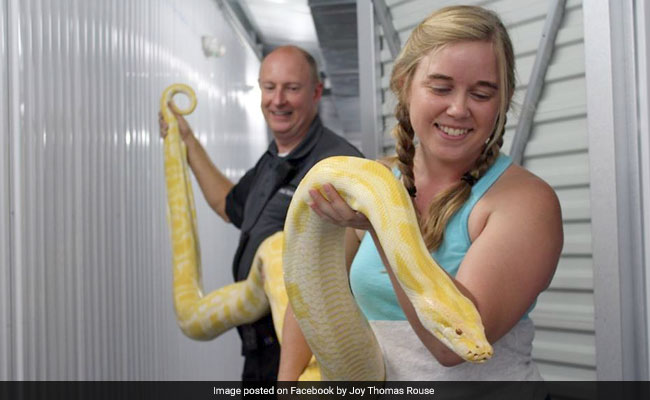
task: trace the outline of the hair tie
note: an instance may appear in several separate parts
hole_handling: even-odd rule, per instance
[[[477,181],[477,179],[472,175],[468,172],[461,177],[461,180],[465,182],[471,186],[475,186],[474,185]]]
[[[407,188],[408,193],[410,197],[414,198],[416,195],[416,189],[414,186],[412,187]]]

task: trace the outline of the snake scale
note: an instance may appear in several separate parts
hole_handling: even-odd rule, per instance
[[[171,234],[173,273],[173,298],[178,324],[185,335],[198,340],[209,340],[235,326],[257,320],[271,309],[275,328],[280,342],[285,308],[290,300],[299,324],[315,356],[303,374],[300,380],[383,380],[385,376],[383,356],[370,327],[358,308],[350,291],[344,260],[344,229],[321,220],[307,204],[310,200],[308,189],[320,189],[323,183],[332,183],[352,208],[366,215],[374,227],[394,273],[416,310],[418,317],[428,330],[466,361],[481,362],[491,357],[492,349],[485,336],[481,318],[473,303],[461,294],[447,274],[432,259],[421,237],[412,203],[402,184],[382,165],[376,162],[352,157],[331,157],[320,162],[310,170],[296,190],[289,209],[284,231],[271,236],[260,245],[247,279],[216,290],[206,295],[202,293],[199,246],[192,188],[187,166],[185,145],[180,137],[176,120],[168,105],[183,115],[191,113],[196,105],[196,98],[190,86],[175,83],[164,90],[160,102],[161,113],[168,125],[168,133],[164,140],[165,173],[168,198],[168,218]],[[176,93],[184,93],[190,100],[190,107],[180,110],[171,100]]]

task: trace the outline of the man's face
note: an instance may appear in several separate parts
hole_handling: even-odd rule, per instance
[[[322,84],[315,84],[308,63],[303,54],[293,48],[280,48],[269,54],[264,60],[260,69],[259,82],[262,94],[261,107],[266,121],[273,133],[277,142],[293,145],[297,144],[307,132],[309,126],[316,114],[318,102],[322,94]]]

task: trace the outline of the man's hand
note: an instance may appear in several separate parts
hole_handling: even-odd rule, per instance
[[[182,115],[176,112],[172,106],[170,101],[168,104],[170,110],[174,115],[177,121],[179,132],[181,139],[185,142],[189,137],[193,136],[193,132],[190,126]],[[161,138],[165,138],[168,132],[169,126],[163,117],[161,112],[159,112],[159,124],[160,134]]]

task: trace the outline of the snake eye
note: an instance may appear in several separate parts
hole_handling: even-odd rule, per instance
[[[456,332],[457,335],[462,335],[463,331],[461,329],[457,328],[455,332]]]

